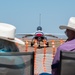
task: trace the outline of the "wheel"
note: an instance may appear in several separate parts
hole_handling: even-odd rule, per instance
[[[40,48],[40,45],[37,46]]]
[[[31,42],[31,48],[33,46],[33,42]]]
[[[48,41],[46,45],[47,45],[48,48],[49,46],[49,42]]]

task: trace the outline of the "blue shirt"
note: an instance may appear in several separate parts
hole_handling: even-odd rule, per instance
[[[4,53],[7,52],[11,52],[11,50],[7,50],[3,48],[4,49],[0,49],[0,52]]]
[[[18,65],[18,67],[21,67],[24,66],[24,61],[21,56],[0,56],[0,64],[5,64],[5,65],[16,65],[17,66]],[[17,70],[15,71],[15,69],[11,69],[11,72],[15,72],[15,73],[18,73],[18,74],[21,73],[21,75],[24,75],[24,68],[21,68],[18,71]],[[7,71],[7,73],[10,72],[10,69],[8,70],[8,68],[0,68],[0,74],[2,72],[4,73],[4,71]],[[0,51],[1,53],[11,52],[11,50],[0,49]],[[21,63],[22,65],[20,65]],[[18,72],[20,72],[18,73]],[[8,70],[8,71],[7,70]],[[3,74],[2,75],[3,75]]]

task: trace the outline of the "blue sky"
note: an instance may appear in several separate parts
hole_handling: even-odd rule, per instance
[[[75,0],[0,0],[0,22],[3,22],[15,25],[17,29],[17,33],[32,33],[36,31],[37,26],[39,26],[39,14],[41,14],[41,25],[43,29],[44,32],[49,33],[63,33],[63,30],[60,30],[59,27],[61,25],[67,25],[68,21],[70,17],[75,16]]]

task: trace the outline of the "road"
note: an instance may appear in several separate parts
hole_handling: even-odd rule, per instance
[[[52,45],[51,41],[50,44],[50,46],[45,48],[46,47],[41,46],[41,48],[36,48],[36,56],[34,66],[36,65],[36,67],[34,67],[34,74],[36,74],[34,75],[39,74],[43,72],[46,72],[51,73],[51,66],[53,58],[53,56],[55,53],[57,48],[61,43],[60,42],[56,42]],[[26,46],[20,46],[22,45],[18,46],[20,50],[20,52],[30,52],[34,51],[35,53],[35,47],[30,47],[30,45],[28,45],[27,49]],[[54,52],[54,53],[53,54],[53,52]]]

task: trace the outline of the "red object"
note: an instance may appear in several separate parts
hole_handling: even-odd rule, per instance
[[[39,33],[35,35],[38,37],[44,36],[42,35],[44,34]]]

